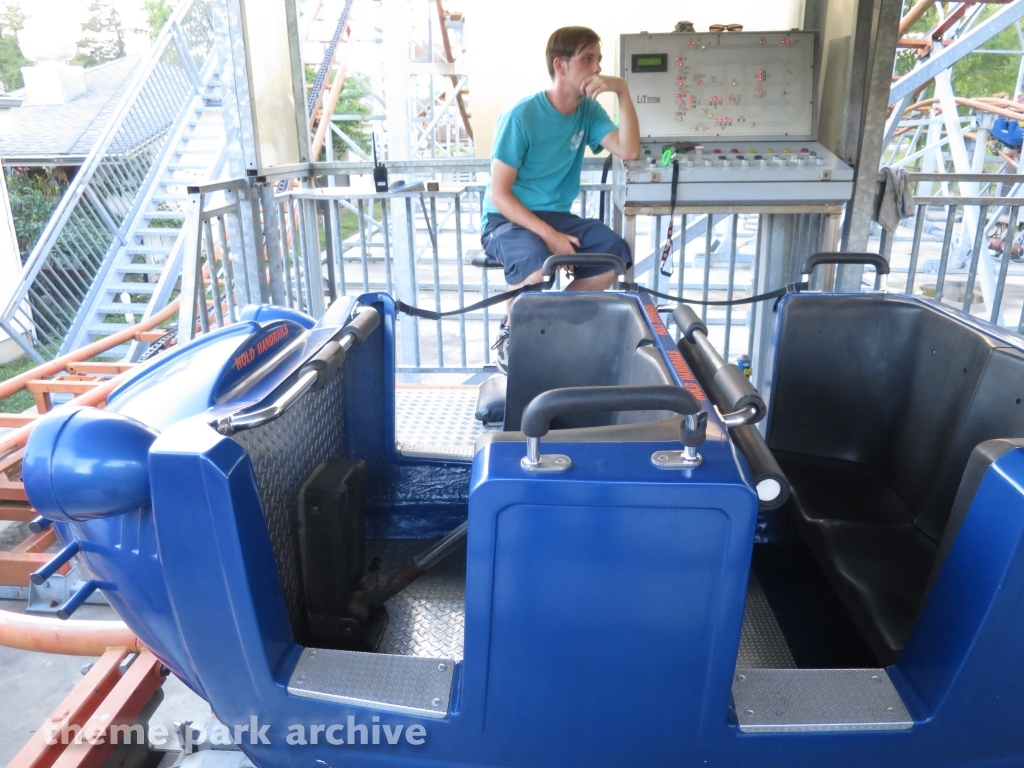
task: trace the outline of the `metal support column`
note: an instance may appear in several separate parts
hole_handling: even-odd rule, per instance
[[[902,10],[902,0],[860,0],[854,50],[867,52],[863,69],[856,60],[851,75],[851,104],[857,93],[862,94],[863,109],[856,124],[846,124],[844,143],[848,149],[856,148],[854,165],[856,174],[853,197],[848,205],[842,241],[844,250],[866,251],[877,186],[877,172],[884,147],[882,143],[886,114],[890,101],[890,88],[899,26]],[[864,267],[849,265],[838,270],[838,289],[846,291],[859,291]]]
[[[386,121],[388,141],[387,161],[411,159],[410,123],[412,117],[409,107],[411,96],[408,40],[410,36],[407,3],[403,0],[383,0],[382,15],[385,66],[384,71],[386,106]],[[399,198],[390,201],[390,217],[393,230],[391,240],[396,294],[400,300],[416,305],[416,267],[413,247],[415,236],[411,199]],[[418,319],[403,315],[399,320],[402,351],[401,364],[419,364]]]

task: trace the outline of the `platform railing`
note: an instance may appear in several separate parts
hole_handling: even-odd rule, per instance
[[[241,306],[254,300],[297,309],[316,317],[338,297],[382,290],[411,305],[435,311],[456,310],[508,289],[501,269],[481,266],[480,225],[488,161],[460,159],[453,161],[412,161],[392,164],[391,172],[411,185],[388,193],[372,193],[369,179],[334,187],[332,181],[348,181],[371,170],[360,163],[327,163],[284,169],[272,176],[193,187],[182,281],[181,336],[187,338],[191,328],[205,329],[233,322]],[[692,214],[676,217],[667,277],[661,272],[660,258],[667,234],[668,216],[651,217],[641,226],[636,248],[634,281],[653,290],[694,300],[739,299],[750,295],[756,282],[757,252],[762,229],[759,216],[740,214]],[[398,322],[399,369],[406,373],[477,373],[494,364],[493,342],[506,307],[498,305],[437,320],[423,320],[402,316]],[[750,305],[700,309],[722,354],[734,359],[752,349]],[[596,169],[586,167],[574,212],[614,224],[610,184],[600,182]],[[251,263],[237,236],[243,205],[251,204],[254,221],[260,222],[258,257]]]
[[[236,321],[240,309],[247,304],[267,302],[269,298],[266,282],[266,270],[253,260],[246,258],[241,234],[243,201],[249,197],[250,184],[244,178],[188,186],[189,201],[184,228],[185,234],[183,246],[178,321],[178,337],[190,340],[197,331],[205,333]]]
[[[894,232],[878,230],[868,250],[876,250],[890,261],[889,291],[925,296],[1018,333],[1024,333],[1024,224],[1019,214],[1024,197],[1023,177],[1009,174],[909,174],[915,197],[915,212]]]
[[[210,0],[184,0],[167,22],[111,119],[71,183],[28,258],[18,289],[0,315],[0,326],[38,362],[56,355],[105,264],[125,241],[127,229],[149,183],[182,110],[203,87],[201,73],[214,56],[214,40]]]

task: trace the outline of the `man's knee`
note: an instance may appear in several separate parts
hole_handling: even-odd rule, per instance
[[[605,290],[615,284],[617,277],[615,270],[609,270],[594,276],[593,279],[599,287],[594,290]]]
[[[614,285],[617,276],[615,270],[612,269],[593,275],[575,278],[566,288],[566,290],[575,291],[603,291]]]
[[[542,269],[538,269],[529,275],[521,282],[509,285],[509,290],[515,290],[523,286],[536,284],[544,281],[542,273]]]

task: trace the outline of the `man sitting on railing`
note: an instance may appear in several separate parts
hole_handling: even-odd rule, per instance
[[[484,201],[485,218],[481,241],[486,253],[501,262],[511,289],[542,282],[541,266],[550,254],[585,253],[612,253],[630,265],[632,255],[626,242],[600,221],[576,216],[569,211],[579,192],[582,161],[587,145],[596,153],[603,148],[624,159],[636,159],[640,153],[639,126],[625,80],[601,74],[600,37],[586,27],[567,27],[556,30],[547,41],[546,56],[552,87],[522,100],[500,116],[492,150],[491,178]],[[613,285],[615,271],[603,266],[575,266],[567,290],[601,291]],[[618,98],[620,124],[617,128],[594,97],[604,92],[614,92]],[[499,371],[507,371],[508,320],[505,316],[495,346]]]

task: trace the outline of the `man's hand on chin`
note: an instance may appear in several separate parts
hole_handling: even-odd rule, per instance
[[[627,92],[627,85],[625,80],[617,77],[595,74],[582,81],[580,89],[582,94],[595,99],[599,94],[606,92],[612,92],[619,96]]]

